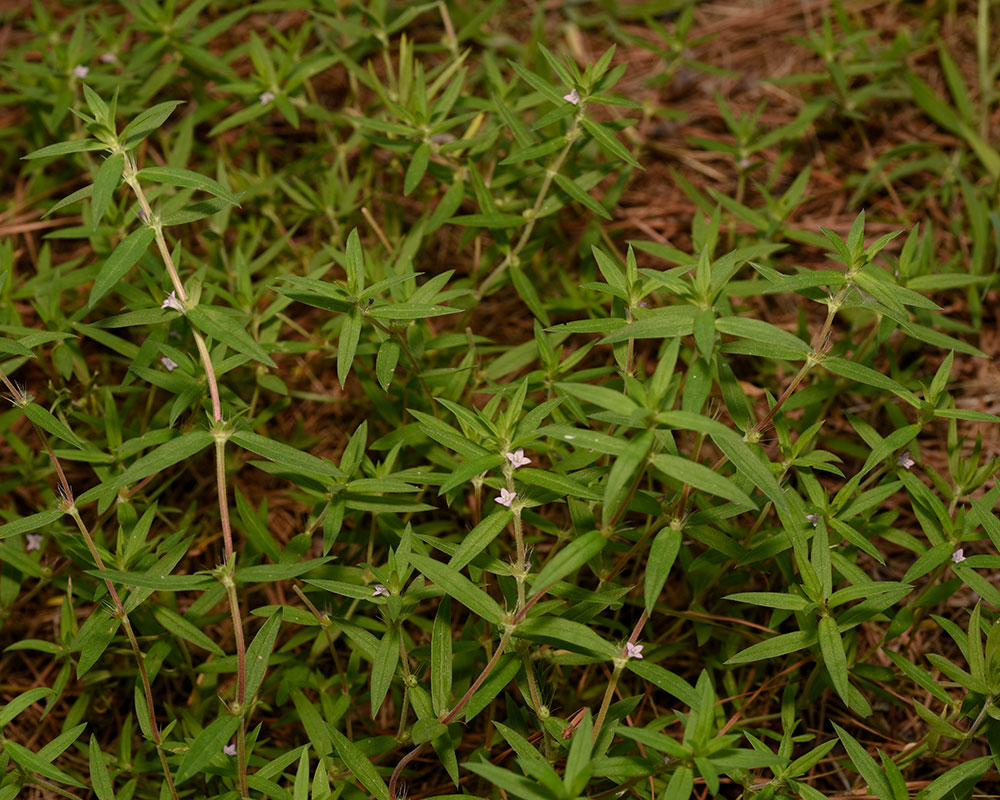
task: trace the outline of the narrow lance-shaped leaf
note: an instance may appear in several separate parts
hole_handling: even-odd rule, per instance
[[[410,561],[418,570],[456,600],[484,619],[494,624],[499,624],[503,613],[499,605],[485,592],[473,584],[469,579],[453,568],[422,555],[411,553]]]
[[[147,227],[143,227],[134,231],[118,244],[114,251],[104,262],[95,279],[87,305],[92,308],[100,299],[116,286],[119,281],[139,260],[155,237],[154,229]]]
[[[215,180],[196,172],[184,169],[168,167],[148,167],[136,172],[138,180],[148,180],[184,188],[191,188],[207,192],[224,199],[235,205],[239,205],[238,198]]]
[[[270,367],[277,367],[274,362],[263,348],[253,339],[244,326],[233,317],[220,311],[202,306],[189,310],[186,316],[200,330],[236,351],[244,354]]]
[[[106,158],[99,168],[94,183],[94,189],[91,202],[92,210],[91,229],[96,230],[103,218],[108,206],[113,199],[114,191],[120,180],[124,163],[124,153],[115,153]]]
[[[246,654],[246,680],[245,689],[247,702],[251,702],[256,694],[265,676],[269,660],[279,629],[282,617],[282,613],[279,607],[263,625],[248,648]]]
[[[818,634],[820,647],[824,662],[836,692],[843,702],[848,703],[849,688],[848,667],[842,639],[839,632],[836,620],[831,616],[825,616],[820,618],[818,626]]]
[[[222,754],[223,748],[229,741],[238,728],[241,720],[237,717],[226,714],[217,719],[201,731],[191,744],[182,759],[176,775],[176,783],[180,784],[201,772],[216,756]]]
[[[345,737],[339,730],[330,725],[330,732],[333,742],[339,756],[353,776],[361,783],[376,800],[390,800],[388,788],[375,768],[361,749]]]
[[[452,682],[452,644],[451,621],[451,604],[449,596],[445,596],[439,605],[432,628],[431,651],[431,694],[434,713],[440,716],[449,706]]]

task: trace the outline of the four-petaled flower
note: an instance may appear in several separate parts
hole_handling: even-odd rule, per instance
[[[814,528],[818,526],[818,518],[816,514],[806,514],[806,518],[811,524]]]
[[[898,465],[908,470],[915,465],[915,461],[911,458],[909,449],[897,458]]]
[[[259,101],[262,105],[266,105],[272,102],[275,98],[274,92],[269,91],[265,91],[259,95]]]
[[[531,460],[525,457],[523,448],[519,448],[513,452],[507,452],[505,455],[507,459],[515,469],[531,463]]]
[[[966,558],[964,555],[964,548],[957,548],[952,555],[952,559],[953,563],[958,564],[966,560]]]
[[[496,502],[509,508],[516,497],[516,492],[510,491],[503,487],[500,491],[500,496],[495,498],[495,502]]]
[[[168,357],[165,356],[160,359],[163,366],[170,372],[177,368],[178,364]]]
[[[579,105],[581,98],[578,90],[575,88],[565,95],[564,95],[562,99],[574,105]]]
[[[390,593],[386,586],[380,584],[376,584],[372,596],[375,597],[380,596],[389,597]]]
[[[638,645],[628,641],[625,646],[624,654],[626,659],[643,659],[642,651],[645,646],[640,644]]]
[[[161,309],[171,309],[183,313],[185,308],[177,298],[175,291],[171,291],[169,295],[165,299],[161,305]]]
[[[223,749],[223,753],[228,756],[237,756],[237,749],[235,744],[226,744]]]
[[[76,78],[80,79],[84,79],[88,76],[89,72],[89,67],[81,64],[74,67],[73,74]]]
[[[42,534],[30,533],[26,535],[27,542],[26,543],[26,551],[30,551],[41,550],[42,540]]]

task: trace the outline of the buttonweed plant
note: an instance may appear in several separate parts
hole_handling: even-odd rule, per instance
[[[982,322],[995,264],[997,154],[987,142],[996,91],[970,95],[932,20],[888,43],[837,4],[802,41],[827,68],[784,83],[814,89],[790,123],[772,128],[718,96],[721,138],[693,137],[687,145],[730,162],[732,195],[673,172],[693,211],[686,236],[622,239],[620,203],[656,151],[645,124],[679,114],[625,88],[665,83],[645,76],[627,84],[627,61],[612,47],[583,59],[579,40],[611,35],[663,57],[668,69],[727,75],[687,51],[700,42],[692,8],[673,21],[648,3],[649,22],[609,4],[565,8],[557,21],[542,3],[505,21],[506,3],[262,2],[254,5],[138,0],[108,16],[35,4],[6,55],[3,105],[19,109],[19,125],[2,132],[7,237],[0,242],[0,378],[12,406],[0,415],[5,460],[0,470],[0,797],[344,799],[454,797],[816,798],[861,792],[884,800],[960,798],[995,778],[1000,745],[1000,568],[997,466],[978,436],[1000,420],[965,397],[952,372],[987,355],[968,340]],[[908,218],[875,236],[863,210],[838,232],[796,222],[812,178],[781,170],[807,137],[863,130],[869,104],[909,102],[955,136],[952,147],[918,145],[955,166],[948,177],[977,236],[972,256],[939,263],[933,229]],[[922,206],[889,153],[856,183],[856,202],[882,190]],[[976,16],[980,88],[994,85],[990,3],[980,0]],[[909,63],[932,42],[958,114]],[[941,307],[954,289],[968,290],[968,318]],[[41,247],[25,231],[50,230]]]

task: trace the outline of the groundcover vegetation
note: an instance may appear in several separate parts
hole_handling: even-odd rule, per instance
[[[9,402],[0,415],[0,798],[525,798],[967,798],[996,789],[1000,736],[1000,555],[996,333],[998,122],[996,3],[579,3],[329,0],[242,3],[126,1],[0,8],[0,379]]]

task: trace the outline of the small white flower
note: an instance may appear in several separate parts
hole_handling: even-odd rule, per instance
[[[161,306],[161,309],[171,309],[183,313],[185,308],[177,298],[175,291],[171,291],[169,295],[165,299]]]
[[[107,52],[102,54],[98,59],[103,63],[108,64],[112,64],[118,62],[118,57],[112,52]]]
[[[903,468],[908,470],[915,465],[915,461],[911,458],[909,449],[897,458],[897,463]]]
[[[166,368],[168,372],[171,372],[178,367],[178,364],[168,357],[163,357],[159,360],[161,360],[162,365]]]
[[[223,749],[223,753],[228,756],[237,756],[237,748],[235,744],[226,744]]]
[[[389,597],[390,593],[386,586],[380,584],[376,584],[372,596],[375,597],[380,596]]]
[[[259,95],[259,102],[263,105],[267,105],[272,102],[275,98],[274,92],[269,91],[265,91]]]
[[[626,659],[636,659],[643,660],[642,650],[644,649],[644,645],[636,645],[631,642],[627,642],[625,646],[624,655]]]
[[[40,534],[30,533],[26,535],[27,542],[26,543],[26,551],[32,551],[41,550],[42,540],[42,535]]]
[[[564,95],[562,99],[574,105],[579,105],[581,98],[577,89],[573,88],[568,94]]]
[[[519,448],[513,452],[509,452],[505,454],[507,459],[515,469],[531,463],[531,460],[525,457],[523,448]]]
[[[806,514],[806,518],[811,524],[814,528],[818,526],[818,518],[816,514]]]
[[[84,79],[88,76],[89,72],[89,67],[81,64],[74,67],[73,74],[76,78],[80,79]]]
[[[953,563],[958,564],[966,560],[966,558],[964,555],[964,548],[957,548],[952,555],[952,559]]]
[[[512,492],[503,487],[500,491],[500,496],[495,498],[495,502],[496,502],[509,508],[516,497],[516,492]]]

